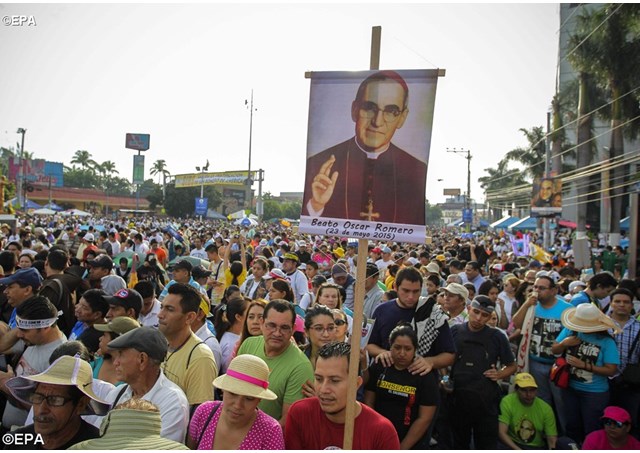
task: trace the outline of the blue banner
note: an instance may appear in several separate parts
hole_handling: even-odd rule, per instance
[[[207,212],[208,202],[208,198],[201,198],[197,197],[196,199],[195,197],[195,215],[197,215],[206,216]]]
[[[473,210],[469,208],[470,209],[463,209],[462,219],[465,224],[471,224],[473,221]]]

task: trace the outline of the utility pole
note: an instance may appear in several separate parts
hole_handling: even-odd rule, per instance
[[[550,140],[551,118],[551,113],[549,110],[547,113],[547,132],[545,142],[545,177],[548,178],[550,177],[551,163],[551,145]],[[547,216],[543,220],[543,247],[545,251],[549,250],[551,243],[549,219]]]
[[[470,150],[466,150],[462,149],[459,150],[455,148],[451,149],[447,148],[446,152],[461,154],[466,154],[466,156],[462,156],[467,160],[467,190],[465,198],[465,209],[470,209],[470,198],[471,182],[471,178],[470,165],[472,157],[470,153]],[[470,231],[470,225],[467,225],[467,230]]]
[[[251,165],[252,143],[252,121],[254,109],[253,104],[253,89],[251,90],[250,113],[250,124],[249,147],[248,171],[246,183],[247,183],[249,194],[249,209],[251,209],[253,200],[252,191],[251,189],[253,181],[251,177]],[[249,104],[245,99],[245,105]]]
[[[19,157],[19,165],[17,179],[17,197],[18,201],[19,209],[22,209],[24,201],[23,188],[24,171],[23,169],[24,145],[24,141],[26,129],[22,128],[18,128],[17,133],[21,134],[21,143]]]

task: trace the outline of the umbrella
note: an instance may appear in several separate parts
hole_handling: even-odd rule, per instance
[[[191,256],[181,256],[175,258],[169,262],[167,268],[172,269],[175,264],[183,260],[190,262],[194,266],[202,266],[206,269],[208,269],[210,265],[210,261]]]
[[[240,225],[244,227],[255,226],[259,223],[255,220],[248,217],[244,217],[244,218],[236,220],[234,223],[236,225]]]
[[[119,260],[122,258],[126,258],[128,261],[128,267],[131,267],[132,262],[132,258],[134,254],[138,255],[139,259],[139,263],[138,268],[143,263],[146,257],[144,253],[139,252],[127,251],[123,251],[113,257],[113,261],[117,267],[119,264]]]
[[[57,212],[53,210],[45,207],[42,208],[38,209],[37,208],[34,212],[33,210],[33,214],[44,215],[52,215],[56,213]]]

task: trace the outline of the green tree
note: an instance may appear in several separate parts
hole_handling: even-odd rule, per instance
[[[171,183],[166,186],[165,210],[168,215],[178,217],[193,216],[195,207],[195,199],[200,196],[200,187],[175,188],[175,183]],[[212,186],[205,186],[203,196],[208,199],[208,209],[217,209],[220,205],[222,201],[222,195],[219,190]]]
[[[264,200],[263,207],[263,218],[268,220],[276,218],[277,219],[284,217],[282,208],[282,204],[274,199],[270,198]],[[296,216],[299,217],[300,213]]]
[[[520,130],[525,136],[530,145],[527,148],[519,147],[507,152],[504,159],[508,162],[511,161],[516,162],[526,167],[521,171],[523,176],[532,179],[543,177],[545,170],[545,134],[542,126],[537,126],[530,129],[521,128]]]
[[[441,208],[435,205],[431,205],[427,200],[425,203],[425,208],[426,224],[432,226],[439,226],[443,224],[442,217],[442,212]]]
[[[166,179],[170,174],[167,168],[166,162],[163,158],[159,160],[155,161],[150,171],[150,175],[158,175],[158,185],[162,177],[162,196],[164,201],[166,194]]]
[[[590,12],[586,11],[577,18],[577,33],[569,40],[569,45],[580,45],[575,53],[568,58],[576,70],[590,74],[594,85],[606,94],[609,101],[597,111],[601,117],[611,122],[611,139],[609,149],[609,157],[612,162],[618,161],[624,153],[624,134],[633,139],[637,138],[640,132],[640,109],[637,96],[622,96],[640,85],[640,29],[638,25],[640,18],[640,7],[636,4],[609,4]],[[622,217],[624,184],[630,171],[630,165],[616,165],[605,177],[611,178],[603,184],[609,188],[611,199],[611,208],[610,225],[611,241],[615,246],[620,240],[619,221]]]
[[[97,162],[92,159],[92,155],[86,150],[77,150],[74,155],[70,162],[72,164],[78,164],[81,168],[93,171],[98,166]]]

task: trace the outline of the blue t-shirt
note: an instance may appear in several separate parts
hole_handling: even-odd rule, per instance
[[[576,307],[581,304],[587,303],[591,303],[592,302],[588,294],[583,291],[580,291],[580,292],[576,294],[571,298],[570,302],[572,306]]]
[[[72,330],[70,335],[68,339],[70,341],[77,340],[80,335],[85,331],[88,326],[84,322],[80,321],[77,321]]]
[[[375,321],[368,344],[374,344],[386,350],[390,350],[389,337],[390,333],[397,325],[400,321],[411,323],[415,313],[415,308],[402,308],[397,304],[396,299],[380,304],[376,309],[373,314]],[[455,353],[455,346],[451,332],[448,324],[446,321],[438,330],[438,335],[426,356],[432,357],[443,352]]]
[[[583,333],[577,332],[577,336],[582,342],[580,345],[568,348],[565,353],[592,364],[595,366],[603,366],[606,364],[612,364],[619,365],[620,361],[619,354],[614,339],[605,334]],[[580,368],[570,367],[571,376],[570,379],[570,387],[579,391],[598,393],[605,392],[609,390],[608,378]],[[558,343],[568,336],[576,335],[576,333],[566,328],[564,328],[557,338]]]
[[[550,351],[554,341],[563,328],[561,321],[562,312],[573,306],[565,301],[557,301],[551,308],[545,308],[538,302],[535,307],[534,319],[531,339],[529,349],[529,359],[537,362],[551,364],[555,361],[555,355]]]

